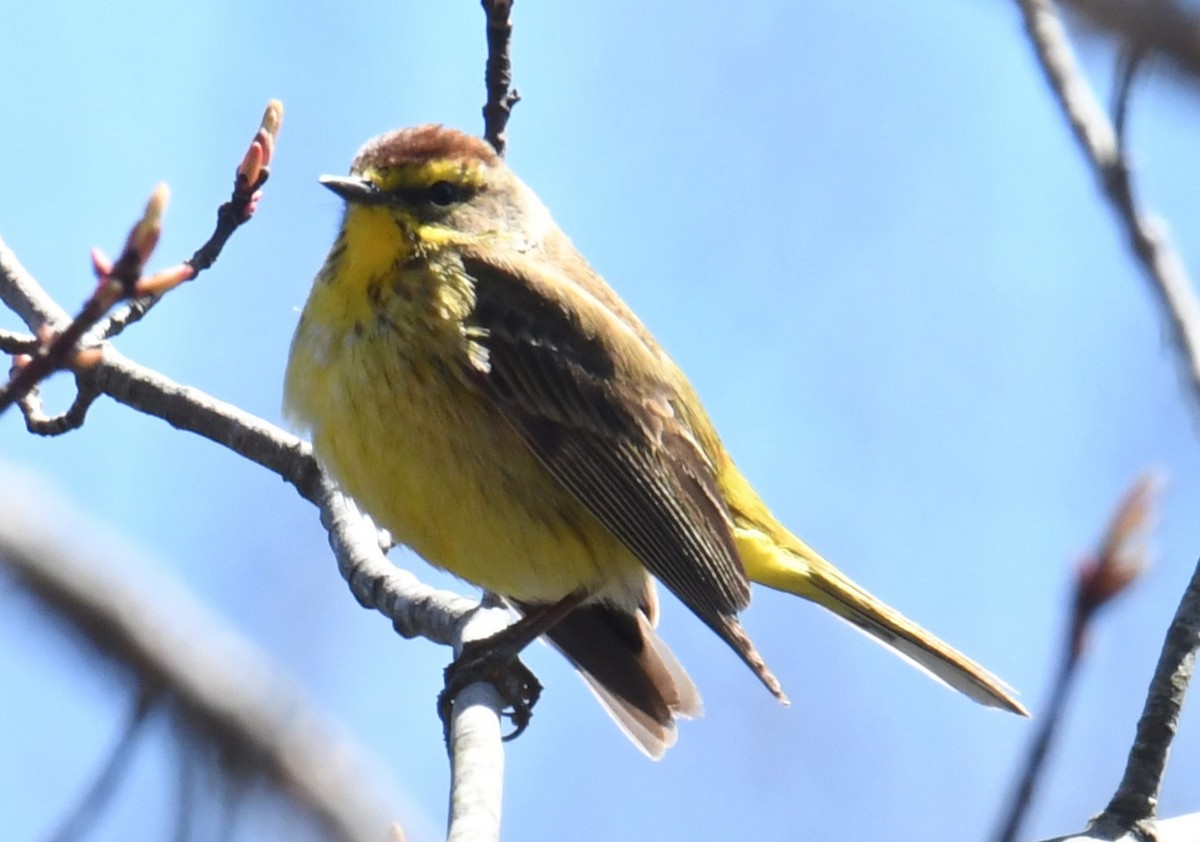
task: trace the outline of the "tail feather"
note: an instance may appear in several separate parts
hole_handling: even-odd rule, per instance
[[[886,605],[856,584],[801,541],[790,534],[782,541],[756,529],[738,528],[738,543],[747,574],[752,581],[814,601],[867,634],[932,677],[982,704],[1026,716],[1028,712],[1005,683],[978,664]]]
[[[676,718],[696,718],[702,711],[700,697],[691,679],[654,630],[643,611],[632,613],[599,603],[578,607],[545,635],[549,642],[570,660],[616,723],[637,746],[652,759],[659,759],[677,739]]]

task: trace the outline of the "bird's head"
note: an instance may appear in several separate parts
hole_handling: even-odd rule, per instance
[[[522,250],[540,242],[553,223],[537,197],[514,175],[486,141],[439,125],[425,125],[391,132],[368,141],[355,157],[348,176],[322,176],[321,183],[347,201],[346,227],[357,217],[378,222],[386,218],[394,222],[396,234],[421,256],[445,247],[490,240],[504,240],[506,244]]]

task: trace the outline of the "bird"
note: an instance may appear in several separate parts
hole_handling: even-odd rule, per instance
[[[650,758],[659,758],[677,740],[677,720],[701,714],[700,692],[657,631],[659,582],[730,646],[774,696],[786,703],[785,692],[739,621],[755,583],[815,602],[975,702],[1028,716],[1004,682],[867,592],[780,523],[734,464],[688,379],[624,302],[579,253],[540,200],[484,139],[430,123],[385,133],[362,146],[346,176],[323,176],[320,182],[345,202],[337,237],[312,285],[292,341],[285,378],[284,414],[311,437],[316,460],[378,523],[431,564],[497,595],[524,618],[525,637],[510,635],[507,657],[541,634],[573,664],[626,735]]]

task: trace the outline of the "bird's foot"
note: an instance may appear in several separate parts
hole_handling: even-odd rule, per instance
[[[542,686],[536,677],[517,657],[521,647],[510,646],[503,631],[491,637],[465,643],[460,654],[445,670],[444,688],[438,698],[438,711],[443,724],[445,738],[449,745],[451,717],[457,695],[469,685],[482,681],[490,682],[496,689],[502,701],[502,715],[507,717],[513,725],[513,731],[503,737],[505,741],[514,739],[524,731],[530,722],[533,708],[541,694]]]

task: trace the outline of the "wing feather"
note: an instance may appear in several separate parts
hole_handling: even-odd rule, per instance
[[[657,374],[665,357],[627,312],[615,313],[587,288],[527,260],[498,264],[477,255],[463,257],[463,269],[474,280],[475,302],[463,328],[479,352],[469,354],[468,382],[488,397],[550,472],[630,549],[651,572],[727,640],[735,614],[749,603],[749,585],[734,543],[732,518],[721,496],[711,463],[676,408],[680,398],[677,386]],[[601,282],[592,274],[587,279],[593,286]]]

